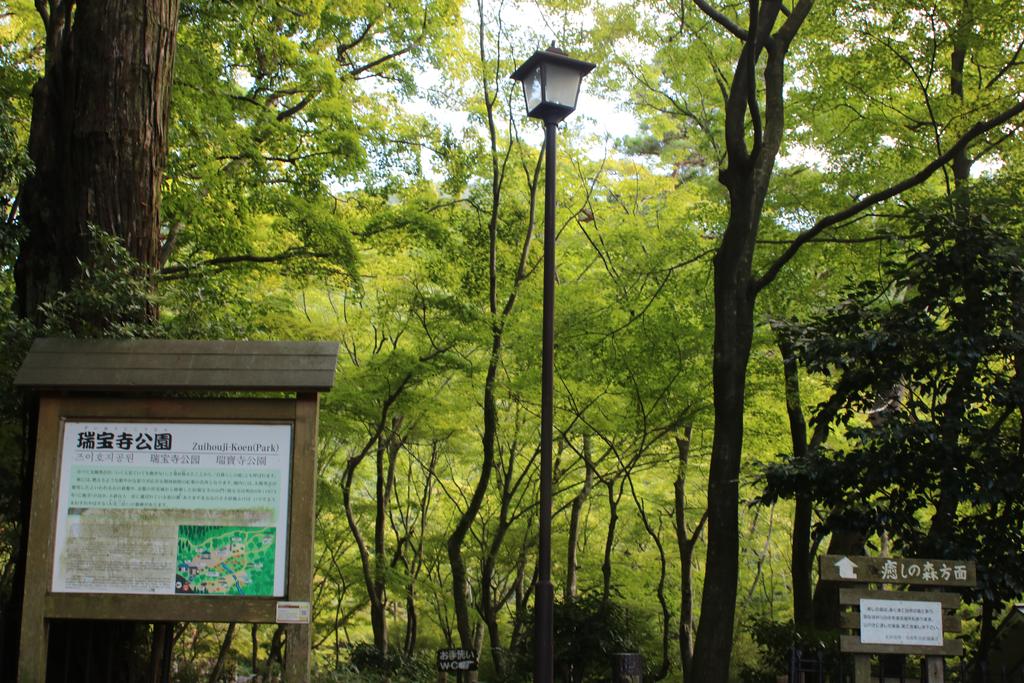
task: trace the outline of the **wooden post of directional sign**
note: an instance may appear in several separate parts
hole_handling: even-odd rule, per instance
[[[285,677],[291,683],[307,681],[310,673],[312,556],[314,531],[318,393],[332,386],[338,346],[332,343],[36,340],[14,383],[41,394],[29,529],[19,674],[22,683],[46,682],[48,622],[58,619],[102,619],[153,622],[229,622],[285,624]],[[273,398],[187,398],[190,392],[206,396],[213,392],[272,392]]]
[[[937,591],[947,588],[966,588],[976,585],[976,567],[971,561],[853,556],[824,556],[820,559],[819,572],[822,580],[848,584],[855,587],[840,589],[840,604],[855,609],[840,613],[840,626],[855,633],[840,636],[840,651],[853,654],[855,662],[855,683],[868,683],[870,676],[870,655],[875,654],[913,654],[925,656],[930,683],[942,683],[944,657],[962,655],[963,645],[958,638],[945,638],[943,633],[958,633],[961,629],[960,619],[955,613],[961,602],[958,594]],[[927,591],[868,590],[863,587],[869,584],[898,584],[906,586],[927,587]]]

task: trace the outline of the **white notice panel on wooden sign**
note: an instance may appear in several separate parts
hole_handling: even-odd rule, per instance
[[[941,603],[882,599],[861,599],[859,603],[860,607],[860,637],[862,643],[896,645],[943,646],[942,609]]]
[[[52,584],[52,591],[141,594],[284,596],[292,430],[289,424],[68,421],[64,423]]]

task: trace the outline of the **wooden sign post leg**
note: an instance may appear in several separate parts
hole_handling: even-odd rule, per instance
[[[43,683],[46,679],[48,629],[42,616],[42,608],[29,610],[27,606],[23,610],[21,641],[18,666],[18,680],[27,683]],[[34,613],[29,616],[28,612]]]
[[[318,394],[298,394],[295,406],[294,439],[294,454],[292,464],[291,517],[290,524],[288,590],[288,599],[310,603],[312,592],[313,556],[315,516],[315,505],[300,505],[298,501],[311,500],[315,501],[318,412]],[[304,683],[310,679],[312,624],[289,624],[286,628],[287,646],[285,654],[285,682],[290,683]]]
[[[858,654],[854,656],[854,683],[870,683],[871,661],[870,655]]]
[[[928,656],[925,659],[928,683],[944,683],[944,658],[940,656]]]
[[[48,641],[48,627],[44,610],[45,597],[51,577],[52,559],[52,532],[56,507],[58,474],[60,427],[57,399],[44,395],[40,400],[32,489],[32,494],[26,562],[26,573],[22,614],[18,669],[18,680],[24,683],[43,683],[46,679]]]
[[[311,630],[310,626],[306,624],[290,624],[285,627],[286,641],[284,668],[284,680],[288,683],[302,683],[309,680],[310,672]]]

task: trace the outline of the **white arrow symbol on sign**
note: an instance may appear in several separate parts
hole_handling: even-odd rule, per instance
[[[839,561],[835,562],[835,565],[838,569],[840,579],[858,579],[855,570],[857,565],[847,557],[843,557]]]

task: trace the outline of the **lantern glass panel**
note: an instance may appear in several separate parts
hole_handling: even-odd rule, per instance
[[[526,107],[528,114],[542,103],[542,79],[540,66],[525,77],[522,82],[526,101]]]
[[[575,109],[581,81],[581,73],[575,69],[566,66],[551,64],[546,66],[546,89],[545,98],[547,102],[563,106],[571,109]]]

